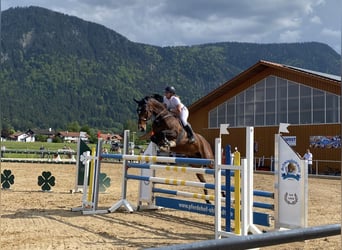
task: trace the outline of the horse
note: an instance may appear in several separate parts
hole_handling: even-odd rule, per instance
[[[203,136],[197,133],[194,133],[195,141],[194,143],[188,143],[187,135],[180,121],[173,113],[169,112],[162,102],[162,96],[156,94],[151,96],[147,96],[140,100],[133,99],[138,105],[137,109],[138,117],[138,130],[142,132],[146,132],[148,120],[152,120],[152,135],[150,139],[161,149],[167,149],[170,153],[181,154],[187,157],[195,158],[212,159],[214,160],[214,155],[210,144]],[[198,180],[203,183],[207,183],[202,173],[196,173]],[[213,161],[210,164],[201,166],[213,169],[214,167]],[[208,195],[208,190],[204,188],[204,194]],[[200,167],[199,165],[189,165],[193,167]],[[210,203],[208,199],[206,203]]]

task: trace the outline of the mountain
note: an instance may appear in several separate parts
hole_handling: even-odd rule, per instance
[[[5,125],[17,129],[42,128],[65,129],[67,125],[74,122],[94,128],[117,132],[128,126],[136,126],[136,106],[133,98],[139,98],[154,93],[162,94],[165,86],[173,85],[187,106],[260,60],[265,60],[332,74],[340,75],[340,55],[327,45],[315,42],[279,44],[262,44],[227,42],[191,46],[161,47],[132,42],[120,34],[101,25],[39,7],[10,8],[2,13],[1,34],[1,62],[0,79],[1,83],[0,100],[2,120]]]

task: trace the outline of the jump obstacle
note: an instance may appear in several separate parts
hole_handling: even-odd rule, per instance
[[[160,169],[184,172],[189,171],[194,172],[209,173],[213,171],[208,169],[192,169],[181,166],[162,166],[153,163],[188,164],[206,164],[214,159],[198,159],[175,157],[167,157],[151,155],[127,155],[126,151],[128,143],[129,131],[125,131],[124,150],[123,155],[115,154],[101,154],[101,146],[98,146],[97,153],[90,157],[90,155],[83,157],[87,165],[91,161],[97,162],[94,165],[95,172],[99,173],[100,166],[100,162],[99,158],[110,158],[122,160],[123,175],[121,199],[110,207],[108,210],[97,210],[98,192],[96,189],[95,175],[92,176],[93,182],[93,188],[88,190],[88,199],[82,199],[82,206],[72,211],[81,211],[85,214],[89,214],[113,212],[119,208],[124,206],[128,212],[134,212],[133,206],[127,200],[127,180],[138,180],[142,183],[148,182],[153,184],[158,183],[177,185],[194,186],[204,188],[212,188],[212,184],[207,184],[178,180],[163,179],[155,176],[137,176],[128,174],[128,169],[135,167],[152,170]],[[219,176],[226,171],[226,180],[230,178],[230,170],[236,172],[234,178],[242,179],[242,184],[240,188],[234,188],[242,191],[236,192],[234,205],[241,204],[242,208],[235,208],[235,216],[239,219],[235,223],[235,234],[245,235],[249,232],[256,233],[261,233],[259,229],[254,225],[253,212],[253,206],[259,206],[253,200],[253,195],[259,191],[253,191],[253,136],[249,136],[246,141],[247,155],[241,166],[227,165],[217,164],[221,162],[221,151],[220,141],[215,143],[215,176]],[[208,214],[208,211],[215,214],[215,237],[227,236],[231,234],[227,231],[222,231],[220,226],[222,211],[226,214],[226,224],[234,215],[233,208],[229,213],[225,213],[225,209],[219,209],[220,205],[214,206],[209,204],[181,201],[167,197],[155,197],[155,193],[164,193],[194,198],[199,198],[203,200],[215,200],[215,204],[221,204],[220,192],[221,184],[217,183],[222,179],[217,177],[215,180],[215,196],[205,196],[201,194],[192,193],[156,188],[150,186],[150,196],[152,199],[149,206],[154,208],[160,206],[180,209],[179,202],[183,202],[186,211],[192,211],[188,207],[196,208],[201,213]],[[89,176],[89,170],[87,166],[84,184]],[[226,193],[229,193],[234,187],[230,187],[226,184]],[[253,127],[247,127],[247,134],[252,133]],[[276,211],[278,217],[283,211],[278,207]],[[225,205],[230,208],[231,201],[228,198]],[[260,207],[274,208],[274,206],[263,205],[259,204]],[[285,222],[286,226],[291,228],[291,223]],[[236,194],[242,192],[242,199]],[[238,227],[241,219],[242,228]],[[154,152],[146,150],[145,154]],[[129,161],[137,161],[141,163],[132,163]],[[282,223],[276,223],[277,226],[282,225]],[[84,189],[89,188],[85,184]],[[307,196],[301,196],[302,200]],[[306,211],[302,209],[301,213]],[[100,140],[98,145],[101,145]],[[267,220],[270,217],[266,216]]]
[[[225,239],[220,239],[200,241],[192,243],[174,245],[152,248],[144,249],[147,250],[221,250],[232,249],[237,250],[254,249],[258,249],[259,247],[263,247],[282,244],[303,241],[307,240],[320,238],[333,236],[341,234],[341,224],[331,224],[327,225],[303,228],[299,228],[290,230],[274,231],[256,235],[250,235]]]
[[[68,150],[60,150],[56,151],[44,150],[31,150],[5,149],[7,150],[2,149],[1,152],[1,162],[11,162],[28,163],[61,164],[73,164],[77,163],[75,158],[76,152]],[[30,158],[26,157],[24,158],[4,157],[5,154],[17,154],[36,155],[40,155],[43,157],[41,158]],[[56,159],[55,160],[54,155],[67,155],[71,158],[66,159],[62,159],[60,158]]]
[[[45,153],[43,154],[51,155],[56,154],[57,151],[25,150],[8,149],[6,150],[2,149],[0,158],[1,162],[29,163],[48,164],[76,164],[76,160],[73,156],[72,159],[53,159],[49,157],[45,158],[12,158],[4,157],[4,153],[9,154],[40,154]],[[55,185],[55,178],[50,171],[43,171],[42,174],[37,177],[37,182],[38,186],[40,186],[42,191],[50,191],[51,187]],[[1,183],[1,188],[6,189],[10,189],[15,183],[15,176],[11,169],[5,169],[0,173],[1,177],[0,185]],[[65,150],[63,154],[67,154]],[[76,153],[71,153],[73,155]],[[69,151],[68,155],[70,154]]]
[[[40,186],[42,191],[50,191],[52,186],[55,186],[55,178],[51,173],[50,171],[43,171],[42,174],[37,177],[37,182],[38,186]],[[15,176],[13,175],[11,170],[7,169],[5,169],[1,174],[1,180],[0,184],[1,184],[0,188],[7,190],[8,189],[15,183]]]
[[[102,142],[103,141],[99,140],[96,148],[92,148],[90,153],[86,144],[80,139],[79,142],[78,158],[79,156],[78,167],[82,168],[81,172],[79,168],[76,169],[76,188],[78,188],[78,184],[80,184],[80,179],[83,178],[83,188],[82,203],[80,207],[72,208],[71,211],[82,211],[83,214],[101,214],[108,213],[108,210],[99,210],[98,207],[99,187],[100,165],[100,158],[102,147]]]

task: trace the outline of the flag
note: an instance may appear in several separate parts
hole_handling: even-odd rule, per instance
[[[279,133],[278,131],[279,135],[281,133],[289,133],[288,129],[286,128],[291,124],[285,123],[280,123],[279,126]]]
[[[83,185],[84,180],[85,168],[85,164],[81,161],[80,157],[77,159],[78,163],[78,166],[77,185],[81,186],[82,185]],[[81,139],[78,140],[80,140],[79,149],[79,157],[80,156],[85,152],[89,151],[90,153],[91,151],[91,150],[85,142]]]
[[[223,134],[229,134],[228,127],[229,129],[229,124],[220,124],[220,135]]]

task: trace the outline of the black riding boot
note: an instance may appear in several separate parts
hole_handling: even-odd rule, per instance
[[[195,141],[194,135],[192,129],[189,124],[185,126],[184,127],[184,128],[187,133],[187,135],[189,143],[194,143]]]

